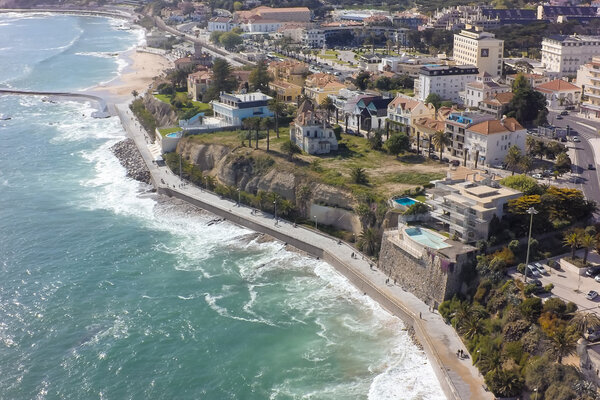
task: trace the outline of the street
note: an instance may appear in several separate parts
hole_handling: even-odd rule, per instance
[[[600,161],[600,136],[597,135],[600,128],[600,122],[578,117],[574,111],[568,115],[562,116],[562,119],[557,119],[558,112],[551,111],[548,116],[548,120],[552,125],[564,128],[568,127],[572,130],[576,131],[581,141],[580,143],[570,142],[566,143],[568,147],[572,149],[573,176],[578,177],[577,183],[569,183],[569,186],[582,190],[586,198],[595,201],[600,204],[600,185],[597,170],[592,170],[588,169],[588,165],[592,165],[597,168]]]

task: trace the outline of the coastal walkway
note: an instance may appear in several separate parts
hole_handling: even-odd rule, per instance
[[[125,129],[136,144],[150,171],[152,181],[159,193],[179,198],[241,226],[269,235],[325,261],[346,277],[361,291],[375,300],[390,312],[403,320],[407,326],[412,327],[428,358],[447,398],[464,400],[473,399],[494,399],[493,395],[484,389],[483,379],[473,365],[471,359],[458,359],[457,350],[467,351],[452,326],[446,324],[440,315],[430,310],[427,304],[395,285],[386,282],[388,277],[375,267],[376,263],[358,253],[353,247],[337,239],[308,228],[298,227],[287,221],[276,221],[273,215],[262,212],[254,212],[252,208],[240,205],[194,186],[185,184],[166,167],[157,166],[149,149],[149,140],[126,104],[118,104],[116,109]],[[353,252],[359,256],[352,258]]]

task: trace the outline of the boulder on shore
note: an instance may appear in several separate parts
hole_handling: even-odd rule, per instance
[[[142,157],[133,140],[129,138],[117,143],[110,148],[111,152],[115,155],[121,164],[126,170],[127,176],[133,179],[147,184],[151,183],[150,173]]]

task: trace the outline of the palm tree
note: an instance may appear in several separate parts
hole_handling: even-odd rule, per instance
[[[253,117],[249,119],[253,120],[252,121],[252,126],[254,130],[255,128],[255,149],[258,149],[259,133],[261,126],[261,117]]]
[[[517,168],[522,165],[522,157],[521,152],[518,146],[514,145],[509,148],[509,149],[504,161],[508,169],[512,171],[512,175],[514,175]]]
[[[549,336],[552,352],[557,358],[558,364],[562,363],[563,357],[568,356],[574,353],[576,349],[576,345],[579,338],[579,335],[574,327],[570,326],[560,326]]]
[[[326,111],[327,115],[327,122],[331,121],[330,120],[330,116],[331,112],[335,110],[336,108],[334,103],[332,99],[328,96],[323,99],[323,100],[320,105],[320,108]]]
[[[358,184],[368,184],[368,177],[364,168],[358,167],[353,167],[350,174],[352,182]]]
[[[495,371],[502,370],[501,354],[496,348],[492,348],[485,351],[480,351],[477,360],[476,364],[480,370],[484,375],[491,371]]]
[[[134,98],[135,100],[139,94],[137,91],[138,90],[133,89],[131,93]]]
[[[480,334],[485,333],[485,328],[482,322],[482,317],[474,313],[469,313],[466,318],[458,321],[458,330],[461,335],[470,340]]]
[[[374,255],[376,251],[378,241],[376,229],[372,228],[368,228],[363,230],[359,236],[359,239],[357,243],[359,250],[363,251],[369,255]]]
[[[444,131],[436,131],[433,136],[432,138],[432,142],[435,146],[440,152],[440,161],[441,163],[444,148],[452,143],[452,141],[451,137],[449,133]]]
[[[278,119],[285,109],[285,104],[282,103],[282,102],[275,98],[274,98],[269,101],[268,106],[269,110],[270,110],[274,113],[275,119],[275,123],[276,137],[279,138],[279,121]]]
[[[248,147],[251,147],[251,131],[253,128],[253,123],[252,118],[246,118],[242,120],[242,127],[248,131],[246,135],[246,136],[248,140]]]
[[[597,241],[596,237],[594,235],[587,233],[585,233],[580,239],[580,244],[584,249],[584,255],[583,262],[584,266],[587,262],[587,258],[590,250],[596,247]]]
[[[274,125],[273,119],[269,117],[264,117],[266,118],[262,118],[261,125],[262,129],[265,129],[266,131],[267,148],[266,149],[267,153],[270,149],[270,129],[272,129]]]
[[[571,326],[578,332],[582,335],[588,331],[588,329],[596,329],[600,328],[600,318],[596,313],[591,313],[577,312],[570,321],[569,324]]]
[[[575,259],[575,252],[580,243],[580,236],[577,232],[573,231],[572,231],[565,233],[565,234],[563,238],[563,242],[566,246],[570,246],[571,248],[571,259]]]

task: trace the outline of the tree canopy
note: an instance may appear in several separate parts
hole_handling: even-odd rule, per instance
[[[536,91],[530,86],[525,77],[521,74],[519,74],[513,83],[512,87],[514,95],[511,101],[505,108],[504,112],[507,116],[516,118],[521,124],[525,124],[530,123],[535,120],[539,122],[545,122],[543,116],[547,116],[546,101],[545,96]],[[538,118],[540,112],[542,116]]]
[[[268,85],[271,80],[271,78],[267,71],[267,67],[266,63],[264,59],[260,59],[257,64],[256,68],[253,69],[249,76],[248,80],[250,85],[250,90],[254,91],[260,90],[263,94],[268,92]]]

